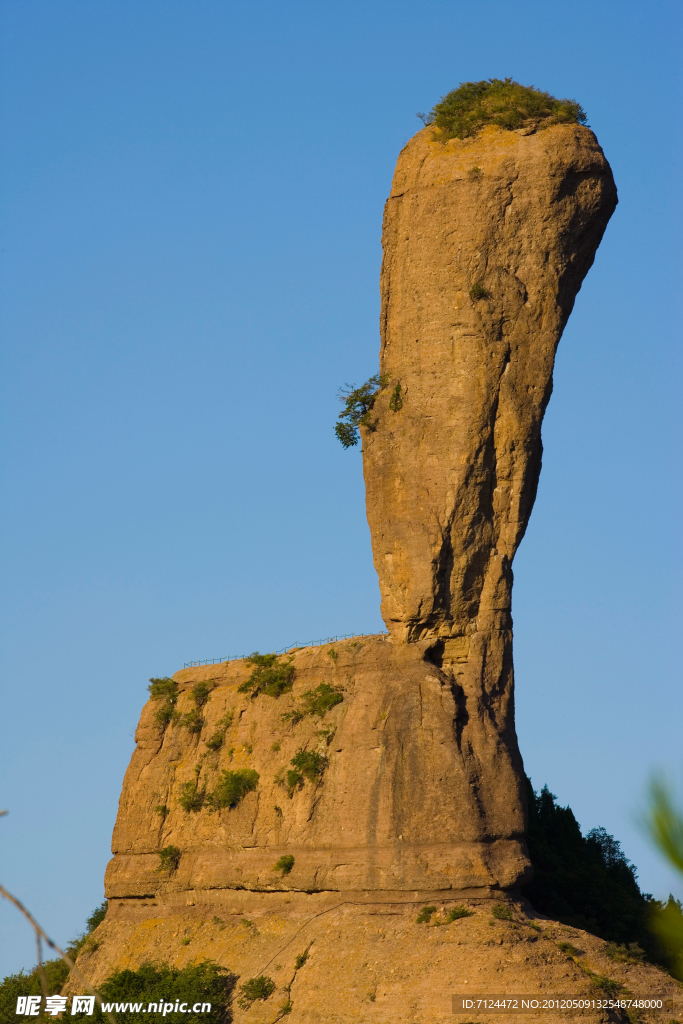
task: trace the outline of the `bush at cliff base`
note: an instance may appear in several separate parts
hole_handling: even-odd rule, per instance
[[[187,1003],[189,1008],[197,1004],[211,1003],[211,1013],[168,1013],[163,1019],[181,1021],[185,1024],[204,1024],[208,1021],[228,1024],[232,1019],[230,1007],[232,992],[238,977],[212,962],[206,961],[180,969],[172,968],[165,964],[158,965],[144,964],[136,971],[125,970],[110,977],[99,989],[103,1002],[116,1003],[139,1003],[145,1011],[149,1004]],[[139,1012],[124,1012],[113,1010],[115,1018],[121,1024],[139,1024]],[[107,1019],[100,1008],[96,1007],[95,1015],[77,1014],[68,1018],[74,1020],[103,1021]]]
[[[149,1003],[187,1003],[190,1008],[198,1003],[211,1003],[211,1013],[167,1013],[163,1019],[181,1021],[186,1024],[231,1024],[231,998],[237,977],[225,969],[209,961],[176,970],[164,964],[158,965],[144,964],[136,971],[125,970],[111,976],[99,988],[104,1003],[140,1003],[146,1012]],[[40,995],[42,991],[37,969],[27,974],[23,972],[7,977],[0,986],[0,1024],[17,1024],[16,1008],[18,996]],[[49,994],[59,994],[68,974],[68,969],[61,959],[48,961],[44,964]],[[81,1013],[71,1015],[69,1002],[65,1016],[74,1021],[107,1022],[108,1018],[97,1004],[92,1015]],[[140,1012],[122,1012],[114,1007],[112,1012],[117,1024],[127,1024],[140,1021]]]
[[[626,946],[637,942],[649,959],[672,971],[674,965],[665,945],[653,931],[652,922],[667,908],[668,919],[681,919],[681,906],[672,896],[667,905],[640,891],[634,866],[625,857],[618,842],[602,828],[593,829],[583,836],[571,808],[558,806],[554,795],[545,787],[537,794],[527,778],[529,817],[527,841],[535,878],[523,891],[536,911],[564,924],[583,929],[610,942]]]
[[[35,995],[42,995],[42,989],[38,973],[35,969],[28,973],[21,972],[17,974],[6,977],[0,985],[0,1024],[14,1024],[23,1019],[32,1019],[18,1017],[16,1013],[17,1001],[20,996]],[[45,962],[44,967],[49,994],[59,994],[69,972],[67,965],[59,959]]]

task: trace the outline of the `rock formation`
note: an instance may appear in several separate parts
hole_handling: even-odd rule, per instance
[[[386,626],[398,641],[444,637],[446,651],[466,652],[472,647],[478,665],[495,657],[500,678],[509,640],[512,560],[525,531],[535,496],[541,464],[541,422],[550,396],[555,352],[562,332],[617,200],[612,174],[593,132],[579,125],[557,125],[530,135],[487,126],[475,138],[437,142],[427,127],[406,144],[399,158],[384,217],[380,371],[391,383],[374,404],[372,427],[364,429],[363,449],[368,516]]]
[[[288,971],[299,940],[319,943],[318,993],[301,1000],[291,1021],[419,1021],[442,1019],[447,986],[432,964],[423,972],[415,906],[466,900],[475,915],[459,934],[438,928],[453,964],[458,943],[482,943],[490,900],[508,900],[530,871],[524,838],[523,772],[514,727],[510,599],[513,559],[533,506],[541,459],[540,424],[550,395],[554,350],[617,199],[611,172],[591,130],[577,125],[558,125],[533,134],[486,128],[473,138],[440,143],[425,128],[401,152],[385,214],[381,367],[384,383],[362,437],[368,516],[389,639],[382,636],[292,652],[293,688],[280,695],[251,695],[243,689],[254,666],[244,661],[179,671],[176,716],[163,727],[155,700],[144,709],[122,794],[105,888],[111,909],[83,963],[94,979],[162,954],[180,964],[193,957],[178,946],[181,931],[197,956],[209,956],[242,975]],[[231,803],[216,797],[228,773],[246,771],[259,782]],[[390,980],[377,949],[391,932],[391,951],[408,965]],[[539,968],[499,982],[537,987],[544,970]],[[524,930],[527,911],[518,901],[516,943],[535,939]],[[336,696],[328,708],[314,708],[312,696],[323,685]],[[269,1007],[254,1006],[245,1019],[280,1019]],[[195,688],[204,682],[212,692],[197,714]],[[570,992],[580,983],[565,966],[562,985]],[[174,850],[174,861],[160,859],[162,849]]]
[[[137,747],[126,775],[113,840],[114,857],[107,870],[108,897],[143,897],[169,892],[218,889],[377,892],[390,899],[391,893],[486,892],[491,886],[509,888],[517,884],[527,867],[517,776],[504,742],[514,748],[514,731],[492,744],[475,716],[470,722],[452,678],[425,659],[426,644],[396,645],[378,637],[297,651],[292,662],[296,672],[293,690],[277,699],[264,695],[253,698],[238,691],[253,668],[244,661],[177,672],[181,693],[176,707],[182,716],[192,712],[192,686],[209,679],[214,687],[205,708],[202,734],[193,734],[180,724],[162,731],[154,718],[159,702],[149,701],[136,733]],[[189,812],[179,802],[185,786],[207,794],[215,790],[223,770],[257,770],[259,785],[234,807],[214,810],[206,803]],[[304,697],[324,682],[340,692],[344,699],[322,717],[307,714],[300,722],[282,717],[304,707]],[[288,788],[285,777],[299,748],[314,752],[328,761],[321,777]],[[171,844],[184,852],[173,876],[159,870],[159,850]],[[482,807],[477,773],[495,772],[499,783],[492,803]],[[228,716],[232,718],[220,749],[212,752],[205,745]],[[273,868],[282,855],[294,855],[294,868],[284,877]],[[462,747],[477,750],[474,760]]]
[[[527,905],[507,901],[497,904],[511,914],[508,920],[493,917],[491,900],[432,901],[435,912],[429,923],[416,921],[424,904],[409,895],[402,902],[384,903],[349,899],[339,894],[267,894],[221,889],[200,897],[193,893],[171,899],[111,900],[108,915],[94,937],[99,948],[82,953],[78,964],[98,986],[111,972],[136,967],[146,960],[170,962],[179,967],[209,958],[240,974],[236,994],[247,979],[266,975],[278,986],[266,1002],[257,1001],[246,1011],[234,999],[235,1024],[274,1024],[282,1018],[290,1024],[462,1024],[473,1021],[552,1024],[565,1021],[587,1024],[625,1024],[630,1019],[624,1011],[591,1008],[570,1012],[486,1014],[453,1002],[453,997],[527,995],[542,999],[555,996],[597,1001],[608,993],[592,986],[590,976],[611,980],[618,995],[650,1000],[657,997],[675,1001],[667,1013],[638,1011],[640,1024],[658,1024],[681,1018],[683,987],[653,965],[615,962],[606,955],[604,942],[587,933],[535,916]],[[448,922],[449,910],[465,906],[471,915]]]

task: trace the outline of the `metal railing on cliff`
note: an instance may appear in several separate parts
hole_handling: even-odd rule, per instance
[[[323,638],[304,643],[298,641],[275,652],[277,655],[284,654],[292,650],[320,646],[331,643],[349,639],[376,638],[387,638],[390,634],[386,631],[382,631],[378,633],[364,634],[354,634],[354,633]],[[183,668],[193,667],[217,664],[231,661],[242,660],[250,656],[246,654],[218,658],[192,661],[188,663],[184,663]]]

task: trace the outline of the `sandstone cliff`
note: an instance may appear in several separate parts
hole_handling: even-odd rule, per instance
[[[654,966],[616,963],[605,954],[606,943],[588,934],[535,916],[525,904],[505,901],[510,920],[493,917],[493,900],[431,901],[436,911],[429,924],[416,922],[423,904],[407,893],[401,901],[349,900],[336,894],[259,893],[221,889],[202,893],[190,892],[145,900],[111,900],[108,915],[79,959],[79,965],[97,985],[114,971],[137,968],[146,959],[172,963],[179,967],[208,958],[239,974],[239,984],[264,974],[278,986],[266,1001],[257,1000],[246,1010],[234,999],[235,1024],[274,1024],[283,1019],[290,1024],[434,1024],[507,1021],[540,1024],[574,1021],[584,1024],[629,1024],[629,1020],[658,1024],[681,1018],[683,987]],[[590,1008],[576,1012],[518,1013],[453,1012],[453,996],[488,995],[566,996],[597,1001],[607,993],[592,984],[591,975],[610,979],[618,994],[650,999],[659,996],[676,1001],[666,1014]],[[465,905],[472,915],[448,923],[448,910]]]
[[[294,689],[277,699],[263,694],[254,698],[237,690],[253,669],[243,661],[177,672],[181,693],[176,710],[184,715],[192,710],[191,686],[209,679],[214,687],[204,710],[204,729],[195,735],[179,724],[162,730],[154,718],[159,702],[149,701],[136,733],[137,747],[125,777],[106,882],[107,897],[142,897],[170,891],[223,888],[259,890],[426,892],[514,887],[527,867],[516,768],[508,752],[515,742],[510,716],[500,712],[509,729],[492,740],[477,713],[468,712],[453,677],[430,663],[427,644],[395,645],[380,637],[296,651]],[[209,793],[215,788],[222,770],[257,770],[259,785],[233,808],[185,810],[179,801],[185,785]],[[341,692],[344,699],[322,717],[307,714],[299,723],[282,717],[302,706],[302,697],[324,682]],[[328,762],[321,776],[289,791],[284,776],[299,749],[316,752]],[[171,877],[159,870],[159,850],[171,844],[183,851],[178,869]],[[484,808],[478,796],[479,777],[488,771],[496,776],[498,799]],[[232,720],[219,750],[211,751],[205,745],[228,713]],[[294,868],[283,878],[273,868],[281,855],[294,855]],[[155,808],[168,807],[168,813],[161,817]]]

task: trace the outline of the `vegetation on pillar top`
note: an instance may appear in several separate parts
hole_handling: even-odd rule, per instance
[[[465,138],[473,135],[483,127],[491,124],[510,130],[532,125],[537,128],[545,128],[557,123],[571,123],[586,124],[586,114],[578,102],[568,99],[557,99],[547,92],[515,82],[511,78],[499,79],[493,78],[476,82],[466,82],[443,97],[434,107],[429,115],[417,114],[427,124],[432,124],[438,131],[438,138],[445,141],[451,138]]]

